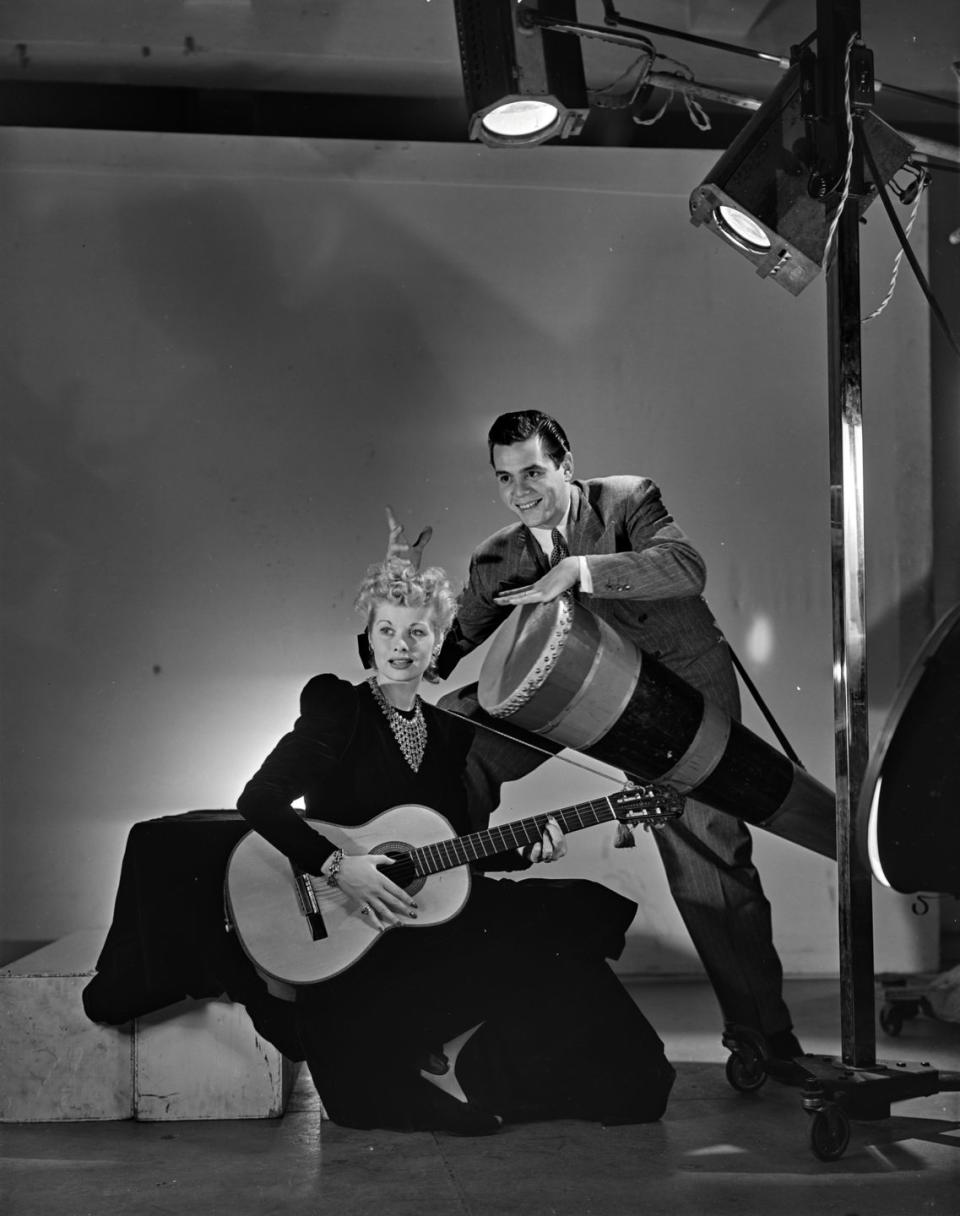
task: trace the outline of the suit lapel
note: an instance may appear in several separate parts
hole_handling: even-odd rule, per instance
[[[528,527],[521,523],[516,540],[516,558],[518,571],[524,570],[530,564],[538,572],[538,576],[547,572],[549,565],[548,559]]]
[[[579,483],[575,482],[571,484],[571,507],[568,531],[568,546],[572,555],[588,555],[596,551],[597,543],[603,534],[603,524],[594,511]]]

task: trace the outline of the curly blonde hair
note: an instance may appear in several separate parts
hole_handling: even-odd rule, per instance
[[[393,559],[369,567],[365,577],[359,586],[355,602],[355,609],[365,616],[368,628],[378,604],[385,602],[405,607],[426,606],[433,616],[438,634],[443,635],[448,630],[456,612],[457,595],[453,584],[442,568],[432,567],[418,572],[412,564]]]

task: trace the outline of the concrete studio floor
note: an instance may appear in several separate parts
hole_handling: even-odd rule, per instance
[[[659,1124],[609,1129],[573,1121],[507,1127],[499,1135],[474,1140],[437,1135],[349,1131],[320,1120],[317,1098],[304,1069],[283,1119],[245,1122],[20,1124],[0,1127],[0,1211],[5,1216],[238,1215],[304,1212],[370,1216],[499,1216],[502,1212],[539,1216],[722,1216],[728,1212],[740,1216],[957,1216],[960,1211],[960,1093],[948,1092],[894,1103],[889,1119],[853,1123],[849,1148],[836,1162],[818,1161],[809,1147],[810,1118],[801,1107],[799,1090],[769,1079],[755,1094],[736,1093],[724,1078],[727,1053],[718,1040],[713,994],[702,982],[631,983],[631,990],[663,1037],[679,1073],[667,1114]],[[877,1058],[883,1062],[929,1063],[939,1070],[960,1070],[960,1025],[921,1016],[907,1022],[895,1040],[878,1031]],[[805,1050],[816,1055],[839,1055],[839,991],[835,980],[788,981],[787,994]]]

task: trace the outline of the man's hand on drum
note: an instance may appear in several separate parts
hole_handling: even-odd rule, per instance
[[[360,904],[360,914],[376,929],[398,926],[411,919],[415,919],[417,914],[417,903],[400,887],[391,881],[380,867],[393,865],[393,861],[389,856],[376,854],[346,855],[342,856],[337,884],[342,891]]]
[[[568,850],[564,834],[555,819],[551,816],[546,821],[542,835],[541,840],[517,850],[521,856],[533,863],[554,861],[564,856]]]
[[[497,605],[510,607],[524,604],[550,602],[579,583],[580,571],[579,559],[575,556],[569,556],[564,558],[536,582],[524,587],[510,589],[499,593],[493,598]]]

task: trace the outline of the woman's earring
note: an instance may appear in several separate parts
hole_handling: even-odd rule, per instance
[[[441,647],[439,644],[433,650],[430,661],[424,672],[423,677],[428,683],[438,683],[440,679],[437,668]]]

